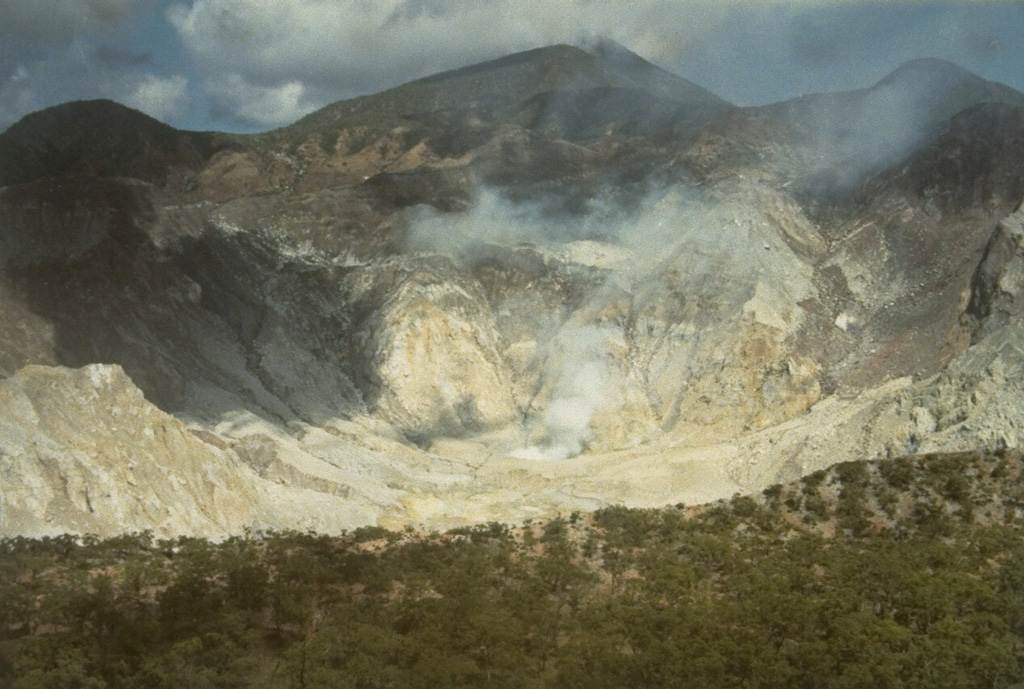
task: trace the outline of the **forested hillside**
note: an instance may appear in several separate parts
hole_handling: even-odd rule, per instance
[[[618,507],[512,528],[495,524],[440,533],[363,528],[339,537],[297,533],[254,534],[217,543],[191,537],[157,542],[148,533],[102,540],[85,538],[7,539],[0,544],[0,685],[14,689],[132,687],[952,687],[1011,687],[1024,683],[1024,490],[1020,452],[942,455],[841,465],[750,497],[701,506],[635,510]]]

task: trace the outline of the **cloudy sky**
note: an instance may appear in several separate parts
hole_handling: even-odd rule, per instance
[[[391,87],[421,76],[534,47],[607,36],[660,65],[740,105],[762,104],[814,92],[869,86],[908,58],[931,56],[952,60],[980,75],[1024,90],[1024,2],[958,2],[853,0],[497,0],[0,0],[0,130],[28,112],[69,100],[103,97],[117,100],[181,128],[256,132],[285,124],[330,102]]]

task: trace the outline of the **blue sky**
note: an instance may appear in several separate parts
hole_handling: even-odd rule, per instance
[[[333,101],[382,90],[421,76],[529,48],[599,36],[608,36],[648,59],[740,105],[769,103],[813,92],[853,89],[871,85],[907,59],[929,56],[951,60],[984,77],[1024,90],[1024,2],[841,1],[575,0],[0,0],[0,130],[32,111],[69,100],[104,97],[115,99],[180,128],[254,132],[281,126]]]

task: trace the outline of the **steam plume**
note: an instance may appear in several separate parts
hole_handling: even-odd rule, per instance
[[[549,375],[553,381],[553,390],[550,401],[541,416],[539,429],[534,428],[531,434],[539,438],[536,442],[512,453],[514,457],[525,459],[559,460],[580,454],[592,436],[591,422],[596,412],[604,406],[614,403],[611,393],[611,377],[607,360],[609,329],[597,326],[584,326],[561,331],[553,345],[554,350],[549,361]]]

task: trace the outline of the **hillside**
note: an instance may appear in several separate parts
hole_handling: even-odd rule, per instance
[[[363,528],[333,538],[301,532],[254,534],[214,544],[191,537],[162,542],[145,533],[103,541],[91,538],[7,539],[0,542],[0,680],[16,688],[42,686],[170,687],[190,683],[211,686],[560,686],[860,686],[971,687],[1014,686],[1024,680],[1021,661],[1024,587],[1022,460],[1019,452],[927,456],[842,464],[790,484],[708,506],[634,510],[618,507],[510,528],[496,523],[438,533]]]
[[[124,176],[157,183],[167,183],[169,174],[176,168],[197,168],[218,149],[223,147],[230,137],[211,133],[181,132],[148,116],[111,101],[72,102],[28,115],[0,135],[0,187],[12,186],[44,178],[84,175],[92,177]]]
[[[542,128],[570,140],[597,138],[603,133],[600,126],[626,126],[630,131],[653,130],[657,127],[685,122],[695,124],[733,106],[708,91],[659,68],[611,42],[598,43],[590,51],[565,45],[540,48],[420,79],[381,93],[333,104],[274,134],[285,139],[307,139],[312,132],[325,140],[339,130],[362,128],[384,132],[398,126],[436,136],[451,135],[450,126],[462,126],[479,131],[505,124]],[[588,120],[574,117],[585,102],[597,115]]]
[[[449,528],[609,508],[703,503],[797,478],[836,463],[921,453],[1020,448],[1024,435],[1020,308],[1024,293],[1024,96],[941,61],[911,62],[868,89],[743,110],[607,41],[582,48],[555,45],[444,73],[327,108],[283,129],[250,136],[181,132],[110,101],[71,103],[31,115],[0,137],[0,535],[153,533],[227,538],[250,529],[295,529],[334,533],[360,526]]]

